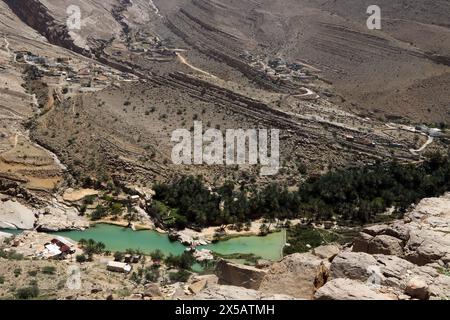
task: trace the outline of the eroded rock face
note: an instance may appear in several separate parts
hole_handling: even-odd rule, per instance
[[[355,239],[353,246],[353,252],[363,252],[371,254],[384,254],[402,257],[411,262],[418,265],[424,265],[435,262],[439,263],[448,264],[450,260],[450,192],[443,196],[444,197],[423,199],[412,211],[406,214],[404,221],[397,221],[391,224],[376,225],[364,228],[357,239]]]
[[[225,285],[215,285],[205,289],[195,296],[193,300],[295,300],[295,298],[287,295],[279,294],[268,294],[263,292],[245,288],[241,287]]]
[[[216,270],[216,274],[219,279],[219,284],[238,286],[244,287],[250,289],[259,289],[264,278],[268,271],[263,270],[253,267],[237,264],[223,260],[221,260],[217,263]]]
[[[329,245],[325,245],[317,247],[312,250],[312,253],[316,256],[322,259],[325,259],[329,261],[332,261],[337,254],[341,251],[341,249],[338,245],[330,244]]]
[[[304,299],[311,299],[316,289],[322,286],[328,280],[329,272],[326,261],[310,253],[297,253],[285,257],[281,262],[272,264],[261,284],[260,290],[264,292],[276,294],[287,294],[294,297]]]
[[[40,231],[48,231],[52,232],[66,230],[83,230],[89,227],[89,221],[85,218],[79,215],[78,210],[72,207],[67,207],[58,203],[54,200],[51,204],[44,208],[39,211],[40,213],[37,220],[36,225]]]
[[[440,274],[435,268],[428,266],[419,266],[399,257],[391,255],[372,255],[360,252],[341,252],[333,261],[331,265],[331,275],[332,279],[347,279],[356,280],[362,283],[369,284],[378,287],[386,287],[391,288],[398,297],[403,293],[408,295],[412,298],[427,299],[431,297],[438,299],[445,298],[449,291],[444,293],[450,282],[450,277]]]
[[[355,280],[342,278],[337,278],[339,279],[334,279],[328,282],[317,291],[313,297],[317,300],[388,300],[392,299],[390,296],[383,294],[377,292],[365,284]]]
[[[378,235],[369,240],[368,245],[367,252],[371,254],[383,254],[390,255],[403,256],[403,242],[399,239],[392,236],[386,235]]]
[[[0,201],[0,228],[11,229],[17,229],[32,230],[36,221],[35,212],[31,209],[27,207],[16,201],[9,200],[4,202]]]

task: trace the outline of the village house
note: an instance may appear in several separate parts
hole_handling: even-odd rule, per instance
[[[67,240],[61,237],[53,238],[50,243],[44,244],[44,250],[37,255],[47,259],[65,259],[67,255],[71,255],[71,254],[75,253],[74,245]]]
[[[109,271],[123,273],[127,273],[131,272],[132,268],[132,266],[126,263],[118,262],[114,261],[110,261],[107,265],[107,270]]]

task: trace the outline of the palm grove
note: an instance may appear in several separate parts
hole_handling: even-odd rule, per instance
[[[319,177],[310,178],[299,186],[298,191],[289,191],[286,186],[271,184],[258,191],[254,186],[237,186],[232,182],[226,182],[222,186],[212,189],[207,187],[201,177],[187,176],[167,184],[162,183],[155,185],[155,200],[149,210],[152,215],[169,227],[183,228],[189,225],[194,227],[217,226],[224,224],[233,224],[242,225],[254,219],[264,218],[270,221],[303,217],[313,220],[327,220],[333,218],[337,219],[342,223],[365,223],[377,220],[387,208],[394,207],[396,215],[400,215],[412,204],[423,198],[440,195],[450,190],[450,157],[435,153],[420,164],[401,164],[396,162],[382,163],[333,171]]]

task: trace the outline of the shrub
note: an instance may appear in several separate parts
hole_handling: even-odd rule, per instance
[[[151,259],[155,261],[155,260],[159,260],[159,261],[164,259],[164,255],[162,251],[158,249],[150,253],[150,255]]]
[[[28,272],[28,275],[34,277],[37,275],[38,271],[36,270],[32,270]]]
[[[83,254],[79,254],[81,255],[77,255],[76,258],[76,262],[81,263],[83,263],[87,261],[87,257]]]
[[[191,274],[187,271],[185,270],[181,270],[177,272],[173,272],[169,273],[169,279],[173,282],[187,282]]]
[[[43,266],[42,272],[43,274],[47,274],[50,275],[55,274],[56,270],[57,269],[53,266],[45,266],[44,268]]]
[[[21,268],[16,268],[13,272],[15,277],[17,277],[21,274],[22,270]]]
[[[122,261],[124,257],[124,253],[118,251],[114,253],[114,260],[117,261]]]
[[[25,287],[18,289],[15,294],[16,299],[25,300],[34,298],[38,297],[39,293],[39,289],[37,285],[32,285],[34,286]]]

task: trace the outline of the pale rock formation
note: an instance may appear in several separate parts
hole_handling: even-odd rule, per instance
[[[297,253],[285,257],[281,262],[273,264],[268,271],[261,284],[260,290],[267,293],[276,294],[287,294],[294,297],[304,299],[311,299],[316,289],[322,286],[327,280],[329,275],[329,271],[326,265],[325,261],[310,253]]]
[[[50,231],[52,232],[66,230],[83,230],[89,227],[89,221],[84,217],[80,216],[78,210],[72,207],[68,207],[59,203],[54,199],[51,204],[44,208],[39,210],[39,214],[38,219],[36,223],[37,228],[41,231]]]
[[[0,201],[0,228],[11,229],[25,229],[29,230],[33,229],[36,219],[34,210],[27,207],[18,202],[12,200],[4,201]]]
[[[205,289],[198,294],[194,296],[194,300],[295,300],[295,298],[287,295],[279,294],[270,294],[255,290],[246,288],[226,285],[215,285]]]
[[[341,249],[338,245],[330,244],[329,245],[325,245],[317,247],[312,250],[312,253],[316,256],[322,259],[327,259],[325,260],[331,261],[341,250]]]
[[[219,280],[219,284],[223,284],[235,286],[241,286],[250,289],[259,289],[264,278],[267,273],[267,271],[259,269],[254,267],[242,265],[223,260],[221,260],[217,263],[216,270],[216,274]]]
[[[367,285],[356,280],[341,278],[337,278],[339,279],[334,279],[328,282],[317,291],[313,297],[317,300],[389,300],[393,298],[389,296],[377,292],[371,288]]]

